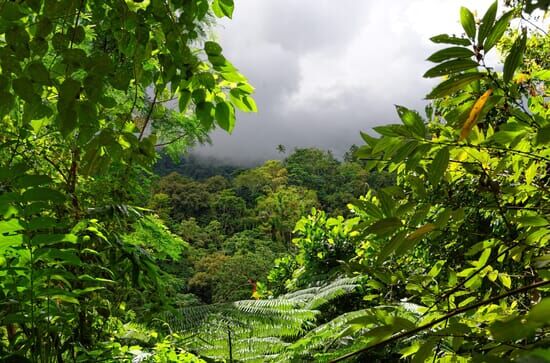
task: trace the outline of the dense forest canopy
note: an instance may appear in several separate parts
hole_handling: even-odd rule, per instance
[[[0,351],[0,362],[393,362],[550,362],[550,221],[548,178],[550,155],[549,57],[550,39],[544,20],[550,5],[548,1],[510,1],[475,12],[463,7],[458,11],[464,34],[439,34],[430,39],[442,47],[427,59],[433,63],[423,76],[438,80],[422,113],[396,105],[398,123],[374,128],[375,133],[361,133],[365,144],[352,148],[341,161],[327,151],[315,148],[280,149],[282,160],[270,160],[253,168],[210,167],[190,158],[178,162],[191,145],[208,141],[209,133],[216,128],[232,132],[239,112],[257,112],[252,86],[224,56],[222,48],[210,35],[217,18],[232,18],[233,0],[28,0],[0,2]],[[490,64],[490,53],[500,55],[502,63]]]

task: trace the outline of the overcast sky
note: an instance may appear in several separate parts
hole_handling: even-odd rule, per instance
[[[359,131],[369,131],[372,126],[397,121],[393,105],[398,104],[421,110],[425,104],[423,98],[434,85],[433,81],[423,79],[422,75],[431,65],[424,60],[438,47],[429,41],[430,36],[442,33],[461,33],[459,10],[462,5],[483,14],[492,1],[488,0],[395,0],[389,1],[357,0],[237,0],[233,20],[220,22],[216,35],[224,49],[224,55],[247,76],[256,89],[255,97],[260,111],[256,114],[239,114],[236,127],[231,136],[217,130],[213,135],[213,145],[200,147],[194,152],[231,162],[250,163],[281,157],[276,151],[276,146],[283,143],[290,152],[293,148],[314,146],[332,150],[337,155],[342,155],[352,143],[361,144]]]

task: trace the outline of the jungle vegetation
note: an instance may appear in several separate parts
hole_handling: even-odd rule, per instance
[[[550,55],[550,36],[537,22],[550,8],[548,0],[495,2],[487,9],[459,9],[464,34],[439,34],[430,39],[442,48],[427,59],[434,65],[422,76],[439,80],[427,97],[429,104],[422,112],[396,105],[396,123],[373,128],[375,133],[361,132],[365,144],[351,148],[341,161],[329,152],[311,147],[285,151],[284,157],[250,168],[211,167],[181,156],[193,145],[206,142],[215,127],[232,132],[239,112],[257,112],[252,85],[223,54],[222,46],[210,38],[217,18],[232,18],[234,0],[24,0],[0,2],[0,355],[0,362],[60,363],[65,362],[531,362],[550,362],[550,148]],[[498,54],[502,62],[489,65],[490,53]]]

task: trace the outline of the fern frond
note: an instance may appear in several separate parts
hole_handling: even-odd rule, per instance
[[[321,344],[329,338],[333,331],[344,324],[344,317],[341,323],[336,319],[331,322],[335,329],[330,329],[328,324],[315,329],[315,320],[320,313],[319,308],[334,299],[353,292],[357,286],[358,278],[339,278],[328,284],[314,286],[275,298],[263,300],[244,300],[230,303],[188,307],[162,313],[161,318],[174,330],[184,333],[188,342],[187,349],[198,352],[203,356],[220,360],[227,359],[229,355],[229,339],[231,338],[232,354],[235,360],[251,362],[266,362],[276,360],[291,353],[294,345],[289,342],[304,334],[313,343],[312,350],[318,350]]]

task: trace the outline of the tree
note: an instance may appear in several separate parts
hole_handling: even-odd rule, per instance
[[[102,345],[115,339],[113,331],[103,327],[127,317],[116,308],[122,303],[114,292],[120,289],[158,289],[158,269],[146,253],[121,238],[141,211],[126,204],[140,200],[131,195],[144,173],[155,161],[157,147],[180,147],[200,139],[216,126],[231,132],[235,122],[235,107],[245,111],[254,111],[256,107],[250,95],[253,89],[242,75],[223,57],[220,45],[206,39],[206,30],[213,17],[232,17],[233,1],[132,1],[56,0],[7,2],[0,4],[0,118],[3,124],[0,139],[0,250],[2,257],[1,301],[10,303],[0,314],[0,325],[8,337],[0,342],[0,355],[19,361],[46,362],[72,360],[121,360],[124,350]],[[179,111],[174,111],[161,106],[166,100],[178,99]]]
[[[294,226],[301,216],[318,205],[317,197],[315,192],[303,188],[290,186],[292,187],[282,187],[267,195],[259,198],[255,210],[259,219],[264,225],[273,240],[284,243],[289,247]]]
[[[279,187],[287,184],[287,171],[283,166],[280,161],[274,160],[268,160],[262,166],[244,171],[237,175],[234,180],[233,183],[238,195],[247,201],[249,205],[255,203],[257,198],[270,192],[274,191]]]
[[[369,193],[352,207],[359,220],[357,231],[363,240],[350,263],[356,272],[367,272],[371,279],[366,285],[366,300],[371,302],[373,309],[356,313],[353,320],[335,329],[337,322],[331,322],[294,347],[316,344],[321,347],[328,343],[341,345],[332,352],[313,350],[314,358],[337,362],[354,358],[371,361],[382,355],[410,357],[416,361],[527,361],[548,355],[548,315],[548,274],[544,264],[548,250],[547,170],[548,164],[547,130],[550,119],[544,91],[550,79],[543,63],[529,55],[540,53],[525,51],[530,37],[528,30],[511,33],[512,41],[503,40],[504,66],[501,74],[488,65],[487,54],[502,38],[515,14],[525,17],[520,8],[511,10],[498,17],[496,1],[477,23],[469,9],[461,8],[461,20],[466,36],[437,35],[431,39],[436,43],[452,45],[427,58],[437,64],[425,73],[425,77],[446,77],[427,97],[433,100],[433,107],[427,109],[427,123],[417,112],[398,106],[397,111],[402,123],[376,127],[379,139],[363,133],[366,144],[358,150],[358,156],[368,161],[368,167],[397,172],[396,185]]]
[[[215,196],[212,205],[212,212],[215,216],[215,217],[221,224],[225,234],[231,234],[241,229],[243,225],[242,219],[246,216],[247,212],[246,204],[245,200],[239,197],[231,190],[225,190]]]
[[[289,184],[302,187],[316,191],[319,197],[320,201],[324,204],[326,196],[336,191],[337,186],[335,178],[336,173],[339,163],[330,152],[326,152],[315,148],[305,148],[303,149],[297,149],[285,159],[284,164],[288,171],[289,180]]]

